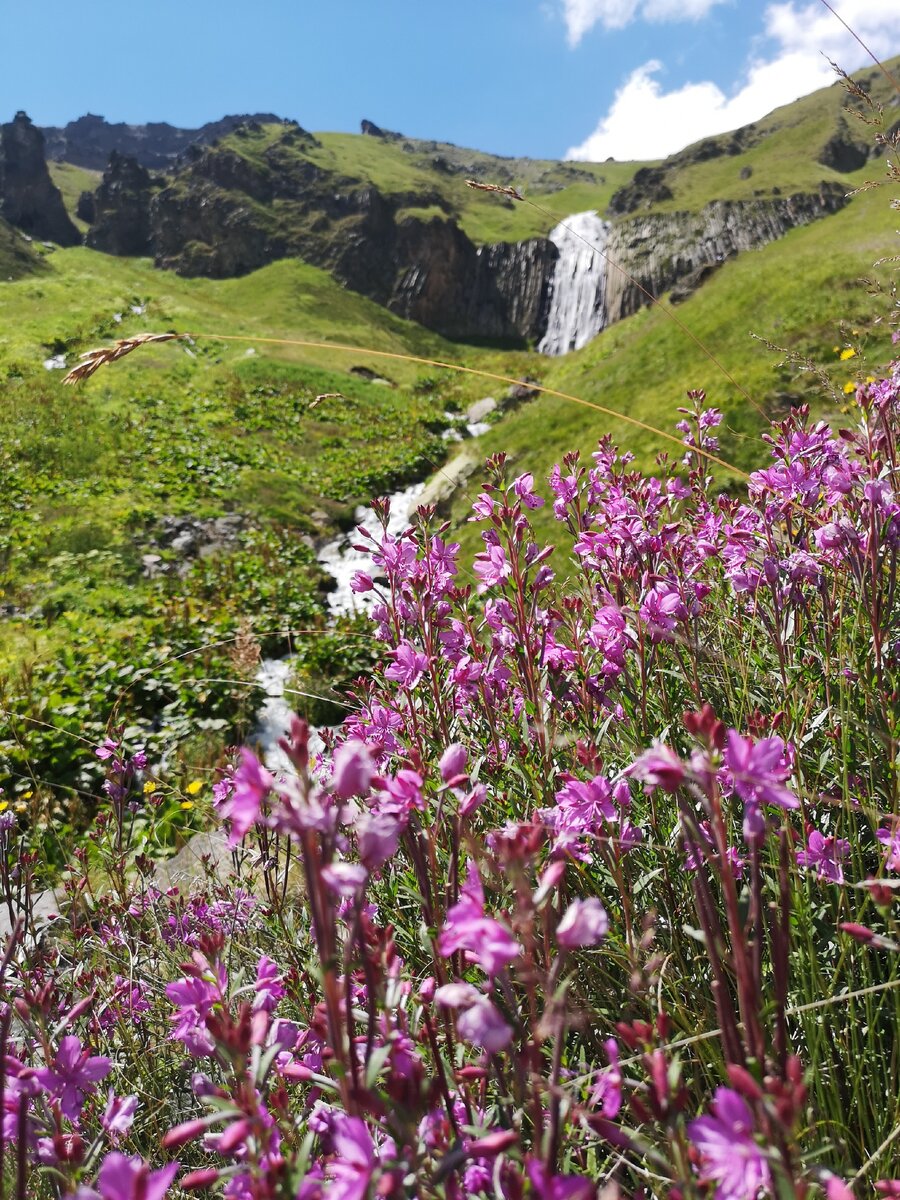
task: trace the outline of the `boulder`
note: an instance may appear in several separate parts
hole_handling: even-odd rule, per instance
[[[150,204],[154,189],[150,173],[134,159],[113,151],[101,184],[93,195],[91,227],[86,238],[86,244],[92,248],[120,256],[144,256],[151,252]]]

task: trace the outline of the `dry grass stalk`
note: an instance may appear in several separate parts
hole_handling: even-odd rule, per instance
[[[80,361],[63,379],[63,384],[74,384],[79,383],[93,375],[99,368],[123,357],[145,344],[188,339],[188,334],[168,332],[159,334],[149,333],[137,334],[131,337],[118,340],[113,345],[88,351],[80,355]]]
[[[516,188],[510,186],[506,187],[494,184],[483,183],[472,179],[466,179],[466,185],[471,188],[478,190],[504,195],[519,201],[524,201],[524,198]]]

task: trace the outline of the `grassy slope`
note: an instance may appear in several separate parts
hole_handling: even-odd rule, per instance
[[[40,270],[41,260],[39,256],[18,231],[13,228],[0,217],[0,283],[18,279],[23,276],[35,273]]]
[[[81,193],[85,191],[95,191],[102,177],[102,172],[87,169],[65,162],[50,161],[48,167],[52,181],[59,189],[70,218],[83,233],[88,228],[87,223],[77,217],[76,210]]]

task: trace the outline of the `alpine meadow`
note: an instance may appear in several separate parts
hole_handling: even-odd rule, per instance
[[[725,133],[716,132],[766,70],[758,32],[744,89],[711,101],[713,84],[660,82],[660,60],[635,69],[592,138],[564,159],[497,155],[362,122],[359,132],[315,132],[273,111],[189,124],[0,113],[0,146],[0,1200],[849,1200],[900,1196],[900,63],[900,19],[886,7],[787,0],[759,8],[785,48],[802,13],[810,42],[829,21],[866,66]],[[752,13],[721,0],[551,0],[532,16],[536,54],[565,32],[574,88],[579,63],[640,37],[682,63]],[[635,145],[653,151],[651,114],[700,95],[711,133],[659,159],[586,161],[633,105]],[[126,86],[98,47],[89,86]],[[248,31],[246,78],[218,79],[243,98],[253,63]],[[127,34],[136,83],[148,49]],[[460,93],[457,117],[475,121],[478,105]],[[274,44],[263,83],[279,96]],[[399,4],[380,31],[400,40]],[[462,14],[446,16],[447,55]]]

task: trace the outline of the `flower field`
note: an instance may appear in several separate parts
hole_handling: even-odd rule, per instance
[[[378,539],[378,577],[359,573],[353,588],[375,594],[371,625],[381,665],[355,688],[350,716],[319,754],[300,720],[284,746],[293,770],[275,775],[246,747],[210,782],[210,808],[233,854],[191,889],[166,886],[148,852],[167,778],[115,730],[93,752],[107,769],[101,812],[66,873],[64,915],[39,927],[30,910],[36,860],[13,804],[1,813],[3,881],[13,930],[2,964],[2,1194],[112,1200],[214,1195],[237,1200],[361,1200],[365,1197],[701,1198],[900,1196],[900,940],[894,903],[900,870],[898,771],[900,632],[900,367],[885,378],[857,387],[844,429],[813,421],[802,407],[769,430],[770,464],[720,495],[708,468],[720,415],[693,392],[683,413],[684,457],[643,475],[606,439],[588,462],[571,454],[541,482],[493,457],[471,514],[484,542],[470,572],[431,509],[419,509],[405,534]],[[529,518],[552,506],[560,547],[539,544]],[[205,805],[206,788],[191,783],[188,804]]]

